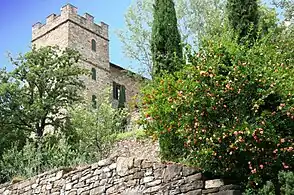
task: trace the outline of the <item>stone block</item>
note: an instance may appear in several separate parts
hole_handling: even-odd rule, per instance
[[[154,177],[152,176],[147,176],[149,177],[144,177],[142,181],[143,183],[147,183],[153,181],[154,179]]]
[[[199,190],[195,190],[191,191],[185,193],[185,195],[202,195],[202,191],[200,188]]]
[[[163,175],[163,181],[166,182],[167,182],[175,178],[175,177],[179,177],[181,173],[182,167],[178,165],[174,164],[170,165],[168,165],[165,169]]]
[[[117,173],[119,176],[123,176],[127,175],[128,171],[128,159],[124,157],[119,157],[117,160],[117,165],[116,169]]]
[[[112,169],[116,169],[116,163],[112,163],[109,167],[109,169],[114,170]]]
[[[225,191],[221,191],[216,193],[210,194],[213,195],[242,195],[241,191],[239,190],[229,190]]]
[[[98,166],[103,167],[103,166],[107,166],[111,164],[112,164],[112,160],[110,159],[103,159],[105,160],[101,160],[98,162]]]
[[[242,188],[238,185],[231,184],[229,185],[225,185],[220,187],[220,191],[231,190],[239,190]]]
[[[143,160],[144,159],[135,159],[134,162],[134,167],[139,168],[141,168],[141,164]]]
[[[147,160],[143,160],[141,164],[141,168],[146,169],[144,168],[149,168],[153,167],[153,162]]]
[[[95,195],[104,193],[106,189],[105,190],[105,186],[101,186],[91,189],[90,194],[91,195]]]
[[[212,180],[209,180],[205,181],[205,189],[213,188],[217,188],[223,186],[224,186],[224,181],[221,179],[216,179]]]
[[[207,194],[214,193],[219,191],[219,188],[209,188],[211,189],[206,189],[202,190],[202,194]]]
[[[193,174],[197,173],[197,169],[194,169],[196,168],[184,166],[182,170],[182,172],[184,177],[189,176]]]
[[[196,181],[200,181],[201,180],[202,182],[202,174],[201,173],[197,173],[199,174],[191,175],[185,178],[185,183],[190,183]]]
[[[146,186],[151,187],[156,186],[161,184],[163,182],[160,180],[155,180],[153,181],[152,181],[146,184]]]
[[[180,189],[182,193],[186,193],[186,192],[199,189],[203,188],[203,182],[201,181],[195,181],[195,182],[187,184],[185,184],[181,186],[180,185]]]

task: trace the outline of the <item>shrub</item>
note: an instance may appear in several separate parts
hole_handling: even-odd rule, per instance
[[[84,104],[75,105],[74,108],[68,110],[68,115],[70,119],[65,126],[68,128],[62,130],[62,135],[55,132],[47,135],[41,139],[32,139],[28,140],[24,147],[20,149],[18,145],[4,152],[0,160],[0,183],[11,180],[15,176],[30,177],[53,168],[74,166],[82,164],[86,164],[94,162],[104,157],[109,153],[112,144],[116,137],[114,135],[123,131],[124,127],[123,125],[127,114],[126,110],[119,110],[112,108],[111,103],[110,103],[104,99],[99,99],[97,105],[96,109]]]
[[[88,155],[91,155],[93,159],[102,158],[106,156],[110,150],[112,144],[115,139],[115,136],[110,136],[122,132],[126,129],[125,124],[128,113],[126,109],[117,109],[113,108],[111,104],[105,99],[101,99],[97,101],[97,108],[95,109],[82,105],[78,105],[73,109],[70,112],[71,121],[70,122],[71,129],[68,133],[72,144],[73,144],[81,150],[87,151]]]
[[[12,179],[12,177],[19,176],[27,178],[48,170],[60,167],[67,166],[73,166],[78,164],[87,162],[87,158],[86,153],[81,152],[76,150],[69,145],[64,137],[53,138],[59,141],[52,141],[53,137],[46,136],[41,140],[28,142],[20,151],[16,146],[9,150],[5,151],[0,162],[0,182],[8,181]]]
[[[189,64],[182,70],[172,75],[167,74],[160,78],[155,78],[143,91],[142,109],[144,114],[142,122],[148,133],[159,139],[162,157],[168,160],[181,161],[183,160],[200,168],[205,172],[211,172],[215,175],[226,177],[235,177],[245,181],[249,178],[251,185],[255,185],[274,178],[277,180],[278,171],[292,169],[294,164],[293,154],[294,100],[294,83],[293,54],[287,52],[285,48],[282,49],[284,53],[280,52],[279,47],[280,41],[274,33],[270,34],[259,41],[253,47],[240,46],[231,38],[230,31],[219,37],[215,37],[210,40],[204,40],[199,52],[189,56]],[[291,52],[294,44],[284,44]]]
[[[250,188],[245,191],[244,195],[273,195],[277,194],[286,195],[290,195],[294,194],[294,176],[293,172],[287,172],[281,171],[283,172],[279,172],[278,178],[279,180],[279,184],[277,185],[275,185],[279,187],[276,189],[275,190],[275,186],[272,181],[267,181],[265,185],[260,189],[258,190],[250,189]]]

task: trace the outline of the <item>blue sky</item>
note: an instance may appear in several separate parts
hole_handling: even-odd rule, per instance
[[[31,29],[32,25],[39,21],[44,22],[47,16],[53,13],[59,14],[62,6],[68,3],[72,4],[78,8],[78,13],[81,15],[87,12],[95,16],[95,21],[98,22],[103,21],[109,25],[110,29],[110,58],[112,62],[120,65],[126,68],[130,67],[130,60],[125,57],[122,50],[122,46],[118,38],[115,33],[115,31],[124,27],[124,14],[133,0],[0,0],[0,68],[7,67],[10,71],[12,67],[7,58],[7,52],[11,52],[14,56],[20,53],[24,53],[29,50],[31,38]],[[266,2],[270,2],[272,0],[263,0]]]
[[[116,30],[124,27],[124,14],[133,0],[0,0],[0,68],[7,67],[10,71],[12,67],[7,58],[7,52],[11,52],[14,56],[19,53],[23,53],[29,50],[31,38],[31,29],[33,24],[39,21],[43,23],[46,19],[46,17],[52,13],[59,14],[62,6],[68,3],[70,3],[78,8],[78,13],[82,15],[87,12],[95,16],[95,22],[103,21],[109,25],[110,29],[110,58],[112,62],[119,64],[127,68],[129,61],[124,56],[120,42],[115,33]]]

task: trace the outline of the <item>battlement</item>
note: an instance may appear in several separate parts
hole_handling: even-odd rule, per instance
[[[94,22],[94,17],[86,12],[84,16],[78,15],[78,8],[70,4],[67,4],[61,8],[61,15],[51,14],[46,18],[46,20],[45,24],[38,22],[32,26],[32,41],[34,41],[35,40],[58,27],[63,24],[67,22],[71,22],[82,27],[83,28],[91,31],[94,33],[99,35],[104,38],[108,40],[108,25],[101,21],[99,25]]]

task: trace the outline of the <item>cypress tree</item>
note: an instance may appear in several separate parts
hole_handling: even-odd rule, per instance
[[[178,68],[174,60],[176,57],[180,59],[182,58],[182,54],[181,37],[178,29],[176,13],[173,0],[155,0],[153,16],[152,32],[151,43],[151,49],[153,65],[153,74],[160,74],[161,70],[165,70],[171,73],[179,69]]]
[[[249,41],[253,41],[257,38],[258,24],[259,18],[258,5],[258,1],[256,0],[228,0],[227,5],[227,11],[229,23],[230,25],[239,36],[239,39],[242,43],[242,39],[247,36],[248,36]]]

